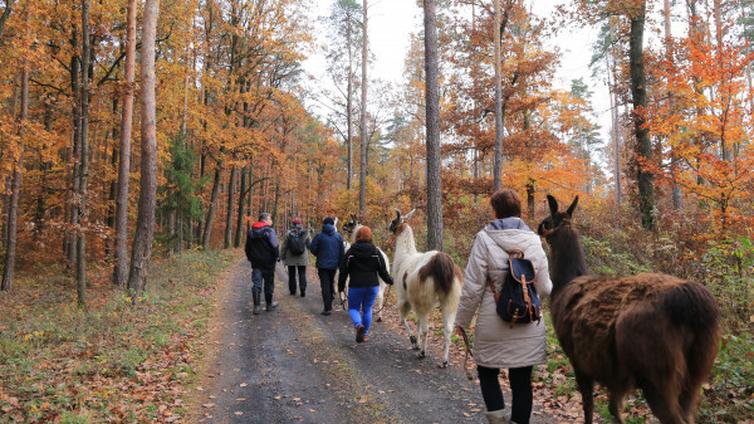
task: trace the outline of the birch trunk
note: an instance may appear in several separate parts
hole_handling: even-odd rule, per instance
[[[360,149],[361,153],[360,158],[360,177],[359,206],[359,219],[365,221],[366,205],[366,189],[368,136],[367,131],[367,104],[368,82],[367,78],[368,58],[368,0],[363,0],[362,51],[361,99],[360,122]]]

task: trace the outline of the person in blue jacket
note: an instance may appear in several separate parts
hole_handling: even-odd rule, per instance
[[[320,282],[324,306],[323,315],[330,315],[332,310],[332,304],[335,293],[335,275],[341,263],[344,253],[344,245],[342,237],[337,231],[334,225],[334,219],[330,217],[326,217],[323,222],[322,231],[315,236],[311,243],[310,250],[312,254],[316,256],[316,265]]]

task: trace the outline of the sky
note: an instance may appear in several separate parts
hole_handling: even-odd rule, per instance
[[[404,59],[408,53],[410,34],[419,32],[423,24],[422,11],[415,0],[369,0],[369,35],[370,49],[375,59],[369,69],[370,79],[377,77],[398,86],[403,82]],[[556,88],[570,89],[570,80],[583,77],[594,93],[592,100],[601,129],[603,141],[607,141],[610,121],[608,89],[604,82],[594,79],[589,66],[592,54],[591,46],[597,35],[597,28],[570,28],[559,33],[557,38],[550,41],[551,45],[558,48],[561,53],[561,59],[553,83]],[[329,15],[334,0],[312,0],[309,14],[319,45],[325,42],[326,27],[323,18]],[[325,69],[325,60],[320,50],[313,53],[303,64],[305,70],[310,76],[310,88],[330,84]],[[562,0],[529,0],[533,13],[539,16],[548,16]],[[327,111],[315,103],[310,103],[316,113],[324,115]]]

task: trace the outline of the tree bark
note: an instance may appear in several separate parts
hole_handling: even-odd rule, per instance
[[[241,168],[240,177],[240,188],[236,221],[234,239],[233,246],[237,248],[240,247],[242,233],[243,221],[247,187],[247,171],[248,167],[245,166]]]
[[[155,68],[155,43],[157,22],[159,11],[159,0],[146,0],[144,10],[140,68],[142,85],[141,102],[141,169],[140,188],[136,229],[134,237],[132,257],[128,281],[128,288],[135,303],[137,298],[145,290],[149,263],[151,257],[154,234],[157,179],[156,103],[155,92],[156,83]]]
[[[18,132],[20,143],[18,155],[14,165],[11,180],[11,192],[8,204],[7,215],[6,219],[5,244],[6,250],[5,254],[3,278],[0,284],[0,290],[7,291],[12,288],[14,275],[17,241],[17,226],[18,206],[22,181],[23,162],[25,127],[28,114],[28,95],[29,73],[28,64],[23,63],[21,73],[21,99],[20,112],[17,119],[18,127]]]
[[[133,118],[133,107],[135,84],[136,20],[137,5],[135,0],[129,0],[127,13],[125,73],[125,91],[123,99],[120,127],[120,152],[118,176],[118,190],[116,202],[116,231],[115,264],[113,274],[113,283],[120,286],[125,286],[128,276],[128,204],[129,176],[131,153],[131,138]]]
[[[674,55],[673,42],[671,28],[671,7],[670,0],[663,0],[664,35],[666,48],[666,59],[669,67],[674,61]],[[672,177],[672,201],[674,210],[680,210],[681,206],[681,190],[677,180],[677,159],[674,153],[674,148],[671,147],[671,162],[670,169]],[[672,115],[676,113],[675,107],[674,92],[671,80],[668,77],[667,85],[668,83],[667,97],[669,113]]]
[[[360,126],[360,149],[361,153],[360,158],[360,180],[359,203],[359,216],[360,220],[364,221],[366,212],[366,190],[368,135],[367,122],[367,92],[368,82],[367,78],[368,60],[368,0],[363,0],[362,51],[361,95]]]
[[[210,201],[204,222],[204,230],[202,234],[202,246],[204,250],[210,249],[209,247],[212,229],[214,222],[214,215],[219,196],[220,183],[222,178],[223,164],[222,160],[217,160],[216,164]]]
[[[501,173],[502,169],[502,164],[503,117],[502,94],[501,60],[501,13],[500,0],[494,0],[494,69],[495,75],[494,79],[495,83],[495,136],[494,159],[493,175],[494,189],[496,191],[500,189],[502,185]]]
[[[435,0],[424,0],[425,60],[425,73],[426,77],[425,92],[426,113],[427,185],[427,247],[431,250],[443,250],[442,192],[441,187],[441,160],[439,114],[439,88],[437,84],[438,72],[438,45],[436,15],[436,5]]]
[[[631,16],[630,29],[630,69],[631,89],[633,101],[633,111],[634,129],[637,142],[636,150],[637,160],[637,179],[639,191],[639,207],[641,215],[642,226],[648,230],[653,230],[655,226],[655,199],[653,175],[644,162],[650,162],[653,156],[651,141],[645,123],[645,118],[647,101],[646,94],[646,82],[643,58],[643,37],[646,6],[643,1],[637,16]]]
[[[81,0],[82,14],[81,84],[80,105],[80,115],[81,119],[79,155],[78,192],[77,200],[78,206],[78,223],[76,245],[76,266],[77,300],[79,307],[84,307],[86,303],[85,291],[87,283],[86,278],[86,228],[88,224],[87,186],[88,180],[89,152],[89,132],[89,87],[90,77],[89,73],[91,53],[90,49],[89,0]]]
[[[226,249],[230,248],[232,243],[233,227],[233,198],[235,194],[236,176],[236,167],[232,164],[230,171],[228,187],[226,211],[224,243],[224,248]]]
[[[6,0],[6,6],[3,12],[0,16],[0,37],[1,39],[3,33],[5,24],[7,20],[12,12],[12,7],[15,1],[16,0]]]
[[[347,14],[346,31],[346,39],[348,51],[348,71],[346,101],[346,115],[347,137],[346,141],[347,147],[347,176],[346,185],[349,192],[352,188],[353,166],[353,86],[354,82],[353,73],[353,30],[352,23],[353,19],[350,10]]]

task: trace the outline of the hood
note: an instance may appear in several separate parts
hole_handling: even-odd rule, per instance
[[[322,228],[322,232],[328,235],[332,235],[336,233],[336,229],[335,229],[334,225],[330,224],[324,224]]]
[[[263,221],[257,221],[252,225],[252,229],[256,230],[261,229],[265,227],[269,226],[269,224]]]
[[[496,242],[500,246],[506,250],[515,249],[519,249],[524,251],[537,246],[541,246],[541,241],[539,236],[533,232],[522,222],[522,224],[525,229],[495,229],[492,225],[488,225],[485,229],[486,234]]]
[[[531,231],[530,229],[522,219],[518,217],[508,217],[494,220],[488,224],[487,229],[499,230],[518,229],[523,230],[527,230]]]
[[[371,256],[378,253],[378,252],[374,244],[369,242],[360,241],[353,244],[350,248],[350,252],[355,256]]]

